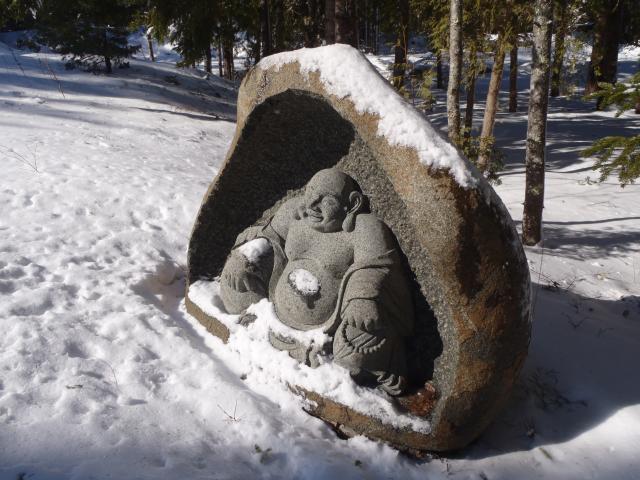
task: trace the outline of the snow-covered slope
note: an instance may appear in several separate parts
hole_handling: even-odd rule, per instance
[[[461,479],[592,478],[638,478],[640,438],[640,387],[636,370],[640,354],[640,192],[635,185],[622,190],[612,182],[595,185],[584,181],[588,165],[576,158],[575,151],[591,140],[588,125],[619,121],[638,129],[637,119],[594,118],[579,110],[552,112],[550,131],[553,171],[549,175],[546,215],[548,229],[545,248],[529,249],[536,303],[532,352],[511,405],[477,443],[455,457],[415,462],[387,447],[361,438],[340,441],[325,424],[305,414],[296,399],[246,371],[246,365],[229,362],[233,355],[185,313],[183,305],[185,250],[199,202],[222,160],[234,130],[234,87],[220,80],[140,60],[108,77],[66,70],[56,55],[23,52],[0,43],[0,428],[0,479],[179,478],[457,478]],[[522,169],[513,165],[498,191],[516,219],[520,217],[523,188]],[[507,148],[518,158],[525,113],[514,117]]]

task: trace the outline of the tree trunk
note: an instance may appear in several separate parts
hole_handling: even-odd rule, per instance
[[[353,33],[354,33],[353,37],[353,41],[352,45],[357,49],[361,48],[360,47],[360,27],[358,6],[358,2],[355,0],[352,3],[352,11]]]
[[[436,53],[436,88],[441,89],[445,88],[444,87],[443,73],[442,62],[442,55],[440,50],[439,49]]]
[[[404,83],[404,77],[407,61],[408,39],[409,7],[409,0],[399,0],[398,4],[400,16],[400,23],[394,50],[395,55],[393,69],[393,84],[395,89],[400,90]]]
[[[111,74],[112,72],[112,68],[111,57],[105,54],[104,56],[105,64],[105,69],[107,74]],[[102,35],[103,51],[108,51],[107,49],[108,41],[107,36],[107,32],[106,28],[102,28]]]
[[[272,53],[271,25],[269,11],[269,0],[261,0],[260,5],[260,28],[261,32],[262,54],[262,58],[266,57]]]
[[[557,22],[555,32],[555,41],[551,71],[551,88],[550,93],[551,97],[556,97],[560,95],[561,74],[565,50],[565,39],[567,34],[569,10],[566,2],[563,1],[558,3]]]
[[[209,47],[205,48],[205,71],[210,74],[212,73],[212,57],[210,45]]]
[[[467,78],[465,118],[464,123],[464,138],[470,138],[473,124],[473,114],[475,99],[475,88],[477,75],[475,69],[472,69]]]
[[[596,12],[596,22],[594,26],[594,39],[585,94],[589,94],[599,90],[598,82],[615,83],[617,72],[617,59],[620,33],[621,27],[620,23],[621,17],[620,13],[622,9],[619,0],[603,0],[598,5]],[[599,110],[601,101],[599,99],[597,107]]]
[[[534,245],[540,242],[542,235],[542,215],[544,200],[545,155],[547,112],[549,95],[551,40],[553,13],[553,0],[536,0],[533,27],[533,43],[531,79],[526,148],[526,174],[525,197],[522,230],[523,243],[527,245]]]
[[[370,36],[369,8],[368,4],[368,0],[364,0],[364,41],[366,53],[367,52],[371,51]]]
[[[227,39],[223,42],[224,54],[224,61],[225,77],[230,80],[234,79],[233,49],[233,42]]]
[[[218,62],[219,75],[222,79],[223,75],[223,53],[221,37],[219,35],[218,40],[217,50]]]
[[[449,78],[447,94],[448,136],[454,144],[459,144],[460,136],[460,120],[459,95],[461,79],[462,59],[462,0],[450,0],[450,23]]]
[[[336,43],[335,30],[335,0],[326,0],[325,5],[325,41],[327,45]]]
[[[493,129],[497,110],[500,87],[506,53],[506,49],[504,43],[504,35],[501,33],[498,38],[498,48],[495,57],[487,95],[480,140],[480,151],[478,159],[478,167],[483,173],[489,167],[491,147],[493,143]]]
[[[380,21],[379,9],[376,5],[375,12],[375,18],[374,39],[374,54],[378,54],[379,53],[379,49]]]
[[[304,29],[304,47],[309,48],[316,47],[319,34],[319,23],[318,0],[307,0],[302,7],[305,9],[306,17],[308,19],[308,23]]]
[[[637,104],[636,102],[635,111],[636,114],[640,114],[640,100]]]
[[[509,103],[509,112],[517,112],[517,96],[518,92],[517,88],[518,66],[518,49],[517,42],[515,42],[510,51],[510,80]]]
[[[274,28],[275,32],[274,41],[274,53],[282,52],[286,49],[285,44],[285,21],[283,0],[274,0],[275,6],[275,24]]]
[[[151,61],[154,62],[155,62],[155,57],[153,47],[153,43],[152,38],[150,34],[147,34],[146,36],[148,44],[149,53]]]
[[[394,47],[394,61],[392,75],[392,83],[394,87],[399,91],[402,87],[404,82],[404,78],[406,63],[406,51],[402,44],[401,34],[399,35],[395,46]]]
[[[353,8],[354,8],[353,1],[347,0],[335,0],[335,42],[338,43],[348,44],[353,46],[357,46],[356,33],[354,30]]]

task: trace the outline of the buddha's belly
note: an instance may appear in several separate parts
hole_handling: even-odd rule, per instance
[[[335,309],[341,279],[337,278],[329,271],[315,261],[308,259],[301,259],[288,262],[278,282],[275,292],[274,304],[278,318],[285,324],[290,327],[301,330],[307,330],[316,328],[327,321]]]

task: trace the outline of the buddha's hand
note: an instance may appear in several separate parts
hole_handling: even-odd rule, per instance
[[[379,331],[383,328],[377,303],[373,300],[367,299],[355,299],[350,301],[342,313],[343,321],[346,321],[348,325],[356,329],[367,332],[372,333]]]
[[[249,262],[244,255],[234,250],[229,257],[221,275],[221,280],[234,290],[238,292],[244,292],[251,291],[257,293],[264,293],[264,287],[260,278],[259,273],[254,265]]]

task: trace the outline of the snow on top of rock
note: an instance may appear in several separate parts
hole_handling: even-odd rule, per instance
[[[391,145],[413,148],[418,152],[421,163],[429,167],[448,170],[458,183],[464,187],[471,187],[477,184],[478,179],[453,145],[443,138],[423,116],[396,93],[386,80],[379,75],[375,69],[362,53],[348,45],[336,44],[328,46],[284,52],[266,57],[257,65],[263,70],[271,68],[278,70],[285,64],[299,62],[301,73],[307,75],[311,72],[319,72],[321,81],[329,93],[341,99],[349,97],[358,112],[378,115],[380,119],[378,123],[378,134],[384,136]]]

